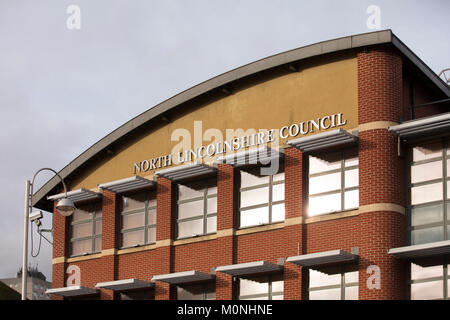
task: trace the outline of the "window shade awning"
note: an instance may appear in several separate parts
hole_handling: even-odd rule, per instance
[[[287,144],[292,146],[296,148],[305,153],[309,152],[318,151],[327,148],[331,147],[348,145],[355,144],[358,139],[357,135],[350,133],[342,129],[338,129],[313,135],[287,141]]]
[[[402,259],[424,258],[429,257],[441,255],[445,255],[450,254],[450,240],[444,240],[446,241],[441,241],[430,243],[414,245],[401,247],[397,248],[393,248],[388,250],[388,254],[392,255],[397,258]]]
[[[107,289],[117,291],[123,291],[137,289],[147,289],[153,287],[154,285],[153,283],[141,280],[136,279],[132,278],[134,279],[129,279],[106,282],[98,283],[94,287]]]
[[[224,266],[220,266],[216,268],[216,272],[220,272],[228,274],[234,276],[242,276],[254,274],[258,274],[274,272],[280,271],[283,269],[283,265],[276,264],[266,261],[259,261],[255,262],[245,263],[240,264],[236,264]]]
[[[181,165],[176,167],[165,169],[155,172],[156,175],[162,177],[166,178],[175,182],[181,181],[187,179],[199,177],[209,175],[216,173],[217,169],[202,163],[196,163],[194,164],[189,164]]]
[[[97,186],[101,189],[105,189],[118,194],[124,193],[141,189],[155,187],[157,182],[138,176],[134,176],[132,177],[118,180],[106,183],[100,184]]]
[[[82,189],[79,189],[67,192],[67,198],[71,200],[75,203],[85,201],[99,199],[103,196],[99,193],[81,188]],[[56,201],[61,199],[65,197],[65,193],[61,193],[47,197],[48,200]]]
[[[99,293],[99,290],[97,289],[87,287],[79,286],[68,286],[70,287],[65,287],[49,289],[44,293],[48,294],[52,294],[61,296],[66,297],[75,297],[80,296],[95,295]]]
[[[195,270],[181,272],[165,274],[153,276],[151,280],[152,282],[157,281],[165,282],[174,285],[190,283],[205,281],[209,281],[215,279],[215,275],[202,272]]]
[[[290,262],[298,265],[306,267],[321,266],[333,264],[337,264],[348,263],[354,262],[358,260],[358,255],[347,252],[343,250],[333,250],[329,251],[302,255],[290,257],[286,259],[286,262]]]
[[[389,127],[388,130],[394,133],[401,138],[406,140],[424,136],[430,136],[439,134],[450,130],[450,113],[440,114],[440,115],[423,118],[407,121],[403,123]]]
[[[263,147],[265,148],[260,148],[243,151],[224,156],[219,157],[216,159],[216,163],[224,164],[228,164],[236,167],[243,166],[251,164],[268,165],[272,161],[278,160],[283,157],[284,153],[282,149],[278,150],[267,147]]]

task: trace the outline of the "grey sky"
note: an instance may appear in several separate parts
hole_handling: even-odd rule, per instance
[[[122,124],[160,102],[198,83],[242,65],[277,53],[325,40],[348,35],[368,32],[366,8],[372,4],[381,8],[381,29],[389,28],[436,73],[450,65],[450,43],[448,39],[448,15],[450,11],[450,0],[412,1],[348,1],[254,0],[236,1],[200,0],[128,1],[98,0],[46,1],[0,0],[0,220],[0,278],[12,277],[20,266],[22,249],[24,184],[40,167],[50,167],[58,171],[94,143]],[[37,265],[51,280],[51,246],[43,241],[39,258],[30,260],[30,264]],[[68,30],[66,9],[71,3],[81,7],[81,30]],[[53,174],[43,172],[38,178],[36,189]],[[43,227],[50,227],[52,217],[48,214]]]

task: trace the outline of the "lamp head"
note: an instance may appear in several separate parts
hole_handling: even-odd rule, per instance
[[[71,200],[67,198],[63,198],[57,203],[56,208],[57,210],[61,215],[66,217],[72,215],[76,208],[72,200]]]

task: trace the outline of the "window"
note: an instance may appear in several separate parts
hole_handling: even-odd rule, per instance
[[[100,252],[101,248],[102,220],[101,203],[92,203],[77,207],[71,217],[70,234],[70,255],[75,256]]]
[[[143,290],[136,290],[126,291],[120,292],[119,297],[120,300],[154,300],[154,289],[147,289]]]
[[[309,269],[309,300],[358,300],[358,272],[356,266],[352,269],[346,270],[340,267],[340,271],[330,271],[330,274],[311,269]]]
[[[122,196],[121,209],[121,234],[122,238],[121,247],[130,247],[138,245],[156,243],[156,192],[153,190],[125,196]]]
[[[410,296],[411,300],[421,300],[444,299],[449,299],[450,295],[450,269],[448,264],[433,265],[424,267],[411,263],[411,269],[409,285],[410,287]]]
[[[177,228],[177,239],[214,233],[217,231],[217,183],[216,179],[210,179],[192,183],[180,184],[178,186],[178,205]]]
[[[358,159],[356,150],[344,151],[319,155],[309,156],[309,203],[308,216],[314,216],[358,208],[359,204],[359,192],[358,188],[359,184]]]
[[[283,300],[283,289],[284,291],[283,274],[273,274],[275,275],[251,277],[246,279],[242,278],[239,281],[239,300]]]
[[[428,143],[417,145],[413,147],[410,155],[409,172],[409,205],[408,209],[409,223],[409,235],[411,244],[421,244],[450,239],[450,222],[449,205],[450,187],[449,189],[450,175],[450,149],[440,141]]]
[[[215,282],[207,282],[209,283],[196,284],[177,286],[177,300],[215,300]]]
[[[284,197],[284,172],[273,175],[260,175],[260,168],[254,168],[240,172],[240,228],[264,224],[267,224],[284,221],[285,216]]]

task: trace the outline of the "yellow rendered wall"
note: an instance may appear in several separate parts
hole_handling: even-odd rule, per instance
[[[355,55],[347,55],[331,61],[322,59],[321,63],[316,63],[305,66],[298,72],[294,72],[279,76],[235,92],[230,95],[198,108],[188,114],[175,119],[163,127],[151,131],[141,139],[119,148],[111,159],[95,164],[77,176],[73,177],[70,184],[72,190],[80,188],[95,189],[98,184],[133,176],[133,163],[140,161],[170,154],[177,141],[171,141],[171,133],[178,128],[184,128],[192,132],[194,127],[194,121],[202,121],[203,134],[209,128],[221,129],[225,138],[225,130],[241,128],[245,131],[251,128],[258,129],[279,129],[284,126],[342,112],[344,118],[348,123],[341,128],[348,130],[357,128],[358,123],[357,108],[357,61]],[[152,171],[140,174],[144,176],[152,176]],[[203,141],[201,145],[207,145],[212,141]],[[286,141],[279,141],[281,146]]]

